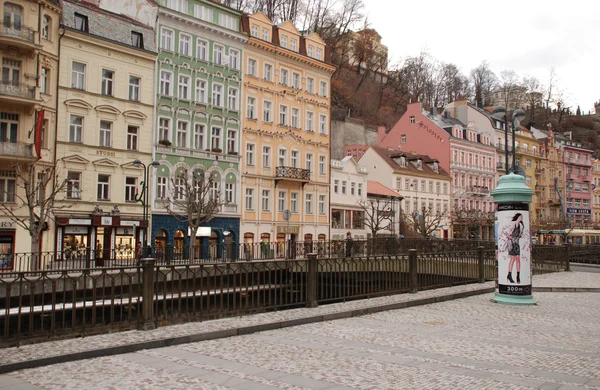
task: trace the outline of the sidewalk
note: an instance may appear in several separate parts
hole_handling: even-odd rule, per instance
[[[320,306],[316,308],[303,308],[215,320],[162,327],[149,331],[131,331],[28,345],[0,350],[0,373],[64,362],[125,353],[149,349],[246,334],[298,325],[351,317],[389,310],[410,307],[451,300],[481,294],[489,294],[491,299],[494,288],[494,282],[488,282],[484,284],[473,284],[419,292],[415,294],[403,294]],[[600,293],[600,275],[573,271],[534,276],[534,297],[536,288],[583,288]]]

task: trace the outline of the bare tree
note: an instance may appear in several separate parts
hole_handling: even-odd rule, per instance
[[[473,88],[475,104],[479,107],[483,107],[488,105],[490,96],[497,82],[497,78],[493,71],[491,70],[487,61],[483,61],[479,66],[471,70],[470,76]]]
[[[15,164],[11,170],[15,175],[15,187],[6,186],[1,189],[0,196],[8,201],[0,203],[0,209],[15,223],[28,232],[31,238],[31,259],[30,270],[36,270],[40,266],[39,261],[40,246],[42,234],[48,227],[48,222],[53,219],[55,209],[69,208],[69,205],[55,207],[55,201],[59,193],[65,190],[68,181],[59,179],[55,165],[50,165],[41,161],[37,161],[29,164]]]
[[[556,86],[558,78],[554,67],[551,67],[549,73],[549,77],[547,86],[546,91],[545,100],[546,116],[547,121],[550,117],[551,110],[550,105],[553,100]]]
[[[541,82],[536,77],[530,76],[525,76],[523,79],[522,84],[524,87],[526,92],[525,99],[529,109],[529,117],[531,121],[534,121],[536,109],[542,105],[543,97],[543,86]]]
[[[168,213],[180,221],[186,223],[189,228],[189,234],[192,240],[195,238],[199,227],[211,221],[221,210],[222,206],[228,203],[222,196],[218,183],[218,179],[215,173],[208,173],[199,169],[191,173],[183,169],[179,169],[171,179],[171,191],[167,208]]]
[[[427,238],[431,237],[432,233],[436,231],[438,227],[443,223],[447,215],[447,212],[434,212],[432,207],[422,207],[420,213],[412,213],[404,214],[405,219],[415,232]]]
[[[495,92],[499,93],[502,105],[509,110],[513,110],[518,108],[522,105],[525,95],[526,90],[523,86],[516,72],[512,70],[505,70],[500,73],[500,79]]]
[[[472,238],[473,234],[477,234],[483,238],[483,227],[487,226],[488,228],[492,228],[494,225],[495,212],[486,212],[476,209],[472,209],[464,208],[456,204],[452,211],[452,217],[455,228],[460,226],[460,234],[461,238]]]
[[[376,237],[379,232],[383,230],[391,230],[394,217],[394,199],[390,198],[369,198],[366,200],[362,200],[358,202],[359,207],[364,211],[364,225],[369,230],[372,237]]]

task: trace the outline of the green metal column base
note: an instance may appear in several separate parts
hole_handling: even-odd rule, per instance
[[[499,293],[495,293],[494,297],[492,299],[494,302],[507,305],[535,305],[536,302],[532,295],[523,296],[509,295]]]

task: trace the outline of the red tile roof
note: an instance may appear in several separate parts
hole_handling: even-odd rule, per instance
[[[394,197],[405,198],[401,194],[391,189],[376,181],[367,181],[367,194],[372,195],[390,197]]]
[[[431,168],[428,164],[438,160],[432,158],[426,155],[422,155],[410,152],[406,152],[375,146],[370,147],[383,158],[387,162],[390,167],[396,171],[403,170],[407,170],[419,177],[420,173],[429,176],[440,176],[440,179],[449,179],[450,177],[446,171],[438,165],[438,170],[436,171]],[[407,163],[405,167],[400,166],[394,159],[402,156],[406,157]],[[419,169],[409,161],[413,161],[419,158],[422,160],[422,169]]]

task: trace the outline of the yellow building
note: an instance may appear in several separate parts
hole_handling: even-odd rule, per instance
[[[154,90],[155,41],[153,28],[148,26],[155,22],[156,6],[149,3],[139,3],[135,10],[146,18],[136,21],[120,15],[128,13],[128,9],[108,11],[88,3],[63,1],[64,35],[61,39],[58,129],[56,151],[57,166],[68,183],[65,193],[58,205],[65,208],[58,210],[56,217],[56,248],[66,258],[78,258],[91,255],[94,259],[133,259],[136,241],[141,241],[141,228],[147,223],[143,219],[144,208],[139,201],[144,189],[144,169],[133,164],[136,159],[147,165],[151,163]]]
[[[542,214],[542,203],[544,188],[545,184],[541,181],[540,172],[541,162],[544,158],[543,142],[535,138],[530,130],[522,127],[515,131],[515,145],[516,157],[519,165],[525,172],[525,181],[527,186],[534,190],[534,194],[530,208],[530,212],[531,218],[535,220],[540,218]]]
[[[325,61],[326,46],[317,34],[303,36],[290,21],[276,26],[262,13],[244,16],[243,27],[249,38],[244,54],[244,112],[242,126],[242,218],[240,230],[245,243],[262,242],[307,241],[326,238],[329,230],[329,206],[330,82],[335,67]],[[291,210],[289,223],[284,220],[284,210]]]
[[[16,173],[20,171],[27,172],[33,165],[39,178],[40,170],[52,165],[54,157],[54,135],[56,123],[56,89],[57,83],[60,10],[57,0],[9,0],[0,2],[2,26],[0,30],[0,55],[2,63],[2,78],[0,86],[0,202],[4,208],[0,211],[0,267],[14,267],[10,260],[12,254],[32,251],[32,240],[28,231],[15,221],[20,220],[30,227],[29,209],[25,204],[23,185],[25,176]],[[37,252],[52,250],[52,236],[43,231]],[[49,217],[41,223],[52,223]],[[36,121],[39,117],[40,127],[36,128]],[[12,219],[9,213],[14,213]]]

